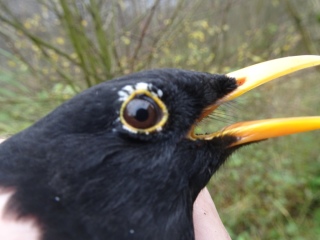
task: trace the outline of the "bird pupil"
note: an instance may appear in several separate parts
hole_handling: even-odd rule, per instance
[[[137,120],[141,122],[142,122],[146,121],[149,117],[149,114],[147,109],[141,108],[137,110],[136,113],[135,117],[136,119]]]

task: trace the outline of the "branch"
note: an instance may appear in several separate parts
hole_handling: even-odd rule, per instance
[[[160,0],[156,0],[154,4],[151,8],[150,13],[147,19],[146,18],[145,24],[143,28],[137,45],[134,51],[133,58],[132,56],[130,70],[133,71],[134,71],[135,62],[137,58],[139,52],[142,46],[145,36],[145,35],[150,24],[153,16],[154,16],[155,11],[160,2]]]
[[[290,0],[285,0],[287,10],[292,19],[294,23],[296,28],[300,34],[305,48],[309,54],[319,54],[319,53],[316,48],[307,29],[303,26],[302,21],[302,19],[299,13]]]

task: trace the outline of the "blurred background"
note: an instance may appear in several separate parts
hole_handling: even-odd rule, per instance
[[[272,0],[268,1],[224,0],[70,0],[0,0],[0,136],[7,137],[27,127],[55,107],[84,89],[109,79],[133,72],[152,68],[171,67],[215,73],[225,73],[266,60],[294,55],[320,54],[320,0]],[[236,240],[251,239],[318,239],[320,234],[320,131],[270,140],[244,148],[234,154],[213,178],[208,186],[231,237]],[[213,125],[221,126],[238,121],[267,118],[313,115],[320,115],[320,68],[312,68],[280,79],[243,96],[240,100],[224,107]]]

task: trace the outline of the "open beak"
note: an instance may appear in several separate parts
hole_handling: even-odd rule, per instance
[[[237,123],[229,126],[217,132],[209,134],[202,134],[196,135],[194,132],[194,127],[189,134],[189,138],[194,140],[198,139],[203,140],[210,140],[216,137],[233,136],[237,139],[231,146],[234,146],[280,136],[314,130],[320,129],[320,116],[316,116],[314,117],[308,117],[288,118],[261,120]],[[320,65],[320,56],[295,56],[293,57],[289,57],[277,59],[261,63],[227,74],[227,75],[236,79],[238,87],[234,91],[227,95],[211,106],[205,109],[201,117],[198,122],[211,113],[223,103],[230,101],[259,86],[267,82],[302,69],[318,65]]]

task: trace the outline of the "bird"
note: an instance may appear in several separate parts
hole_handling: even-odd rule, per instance
[[[192,216],[193,202],[212,176],[234,151],[245,145],[273,137],[299,132],[320,129],[320,117],[307,117],[253,121],[233,124],[217,132],[197,134],[194,128],[222,104],[238,97],[258,86],[294,71],[320,64],[320,56],[295,56],[265,62],[227,74],[214,74],[178,69],[154,69],[131,74],[101,83],[86,90],[67,101],[31,126],[6,140],[0,146],[0,188],[15,190],[6,207],[6,211],[20,218],[34,218],[41,230],[41,240],[76,240],[129,239],[136,240],[153,239],[194,240],[194,234]]]

